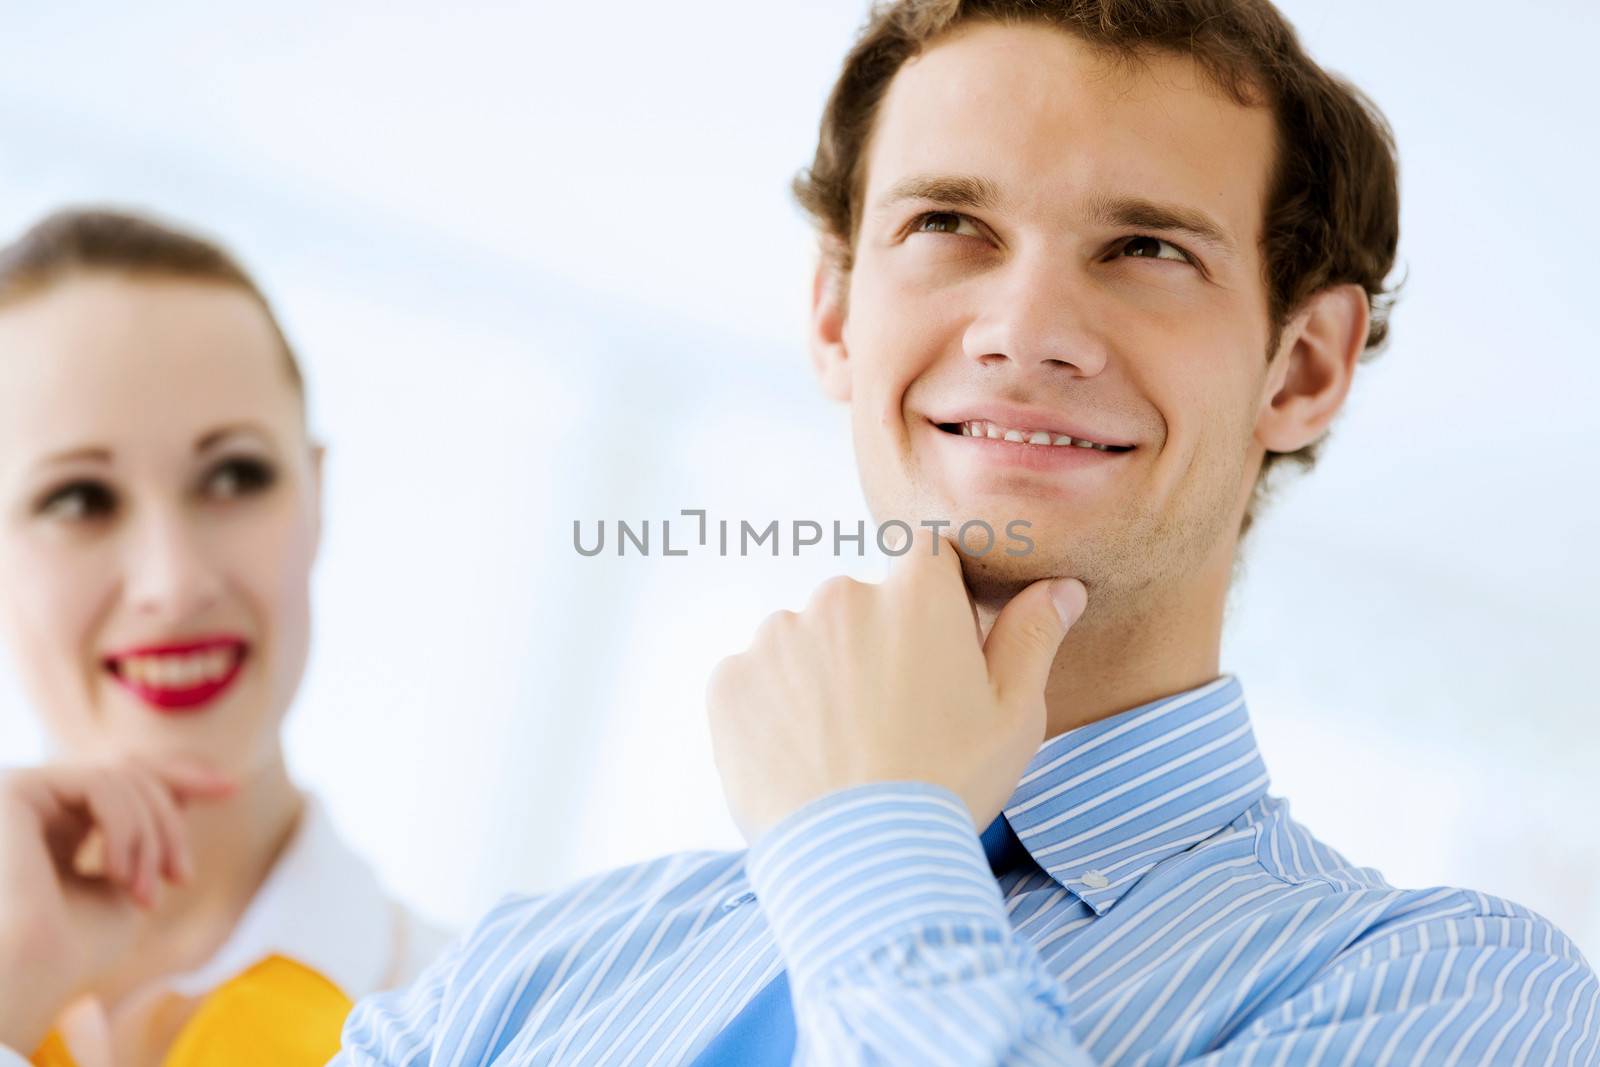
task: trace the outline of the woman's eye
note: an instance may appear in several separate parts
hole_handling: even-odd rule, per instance
[[[967,216],[952,212],[930,212],[919,216],[913,222],[913,232],[922,233],[944,233],[975,236],[981,235]],[[964,233],[962,227],[966,228]]]
[[[1181,262],[1193,263],[1192,258],[1182,249],[1170,242],[1145,235],[1132,237],[1122,245],[1121,253],[1126,254],[1130,248],[1146,250],[1135,254],[1135,258],[1153,258],[1175,260]],[[1162,246],[1172,251],[1175,255],[1162,255],[1160,250]]]
[[[74,522],[103,517],[112,513],[116,504],[115,496],[106,486],[92,482],[77,482],[62,487],[48,494],[39,504],[37,512],[41,517],[70,522]]]
[[[272,485],[276,474],[270,465],[254,459],[232,459],[221,464],[208,475],[204,488],[207,495],[218,499],[229,499],[260,492]]]

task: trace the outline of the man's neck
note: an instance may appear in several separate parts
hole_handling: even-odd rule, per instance
[[[1192,604],[1179,603],[1139,620],[1112,619],[1098,623],[1086,617],[1072,630],[1054,661],[1046,688],[1047,738],[1203,684],[1217,677],[1220,657],[1220,618],[1209,619]]]
[[[1095,589],[1091,584],[1086,612],[1067,635],[1053,663],[1045,694],[1048,713],[1046,739],[1144,704],[1200,686],[1218,677],[1223,616],[1233,557],[1220,555],[1182,580],[1158,583],[1141,592],[1136,600],[1105,593],[1097,604]],[[979,622],[986,637],[1001,604],[994,608],[979,605]]]

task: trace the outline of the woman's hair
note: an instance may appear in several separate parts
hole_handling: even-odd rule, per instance
[[[259,303],[282,350],[290,381],[304,403],[305,386],[298,362],[263,292],[229,252],[209,239],[140,214],[100,208],[66,208],[45,216],[0,251],[0,307],[20,302],[74,276],[87,273],[113,274],[140,279],[164,279],[208,282],[240,288]]]
[[[1132,72],[1152,52],[1192,57],[1211,87],[1242,106],[1270,106],[1277,135],[1260,242],[1271,339],[1266,358],[1275,354],[1283,326],[1311,295],[1335,283],[1357,283],[1368,293],[1370,320],[1362,361],[1375,357],[1387,339],[1388,315],[1398,291],[1383,288],[1396,256],[1399,225],[1398,167],[1393,134],[1378,108],[1357,88],[1317,65],[1302,48],[1292,27],[1268,0],[896,0],[876,3],[827,100],[813,163],[794,180],[794,194],[823,234],[825,250],[842,278],[849,274],[864,190],[864,163],[878,105],[899,67],[956,26],[978,20],[1051,25],[1094,45]],[[1293,453],[1267,453],[1240,530],[1243,538],[1266,495],[1267,474],[1286,459],[1309,471],[1326,435]]]

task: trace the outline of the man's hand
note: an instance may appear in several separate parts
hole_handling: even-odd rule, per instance
[[[999,814],[1046,732],[1045,683],[1059,644],[1086,604],[1086,590],[1076,579],[1041,580],[1008,602],[982,645],[954,543],[924,530],[879,586],[836,577],[819,588],[803,613],[779,612],[765,620],[747,651],[720,662],[707,690],[714,753],[732,814],[749,843],[790,813],[828,792],[877,781],[914,780],[945,786],[962,798],[979,830]]]

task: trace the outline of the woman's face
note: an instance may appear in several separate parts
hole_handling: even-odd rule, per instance
[[[244,774],[279,757],[279,727],[303,672],[309,641],[309,580],[320,533],[320,452],[308,441],[301,402],[266,312],[250,294],[230,285],[85,272],[0,309],[0,608],[13,664],[56,743],[73,757],[189,754],[226,773]]]

